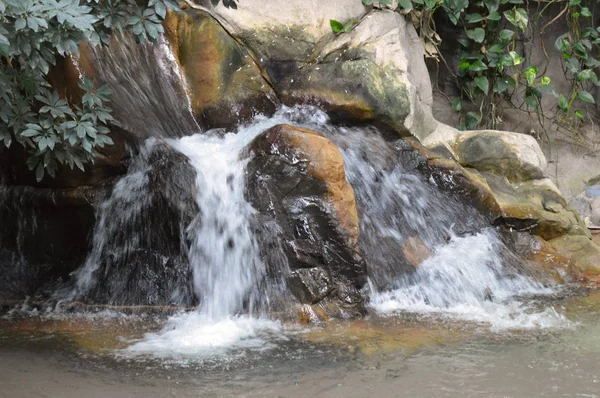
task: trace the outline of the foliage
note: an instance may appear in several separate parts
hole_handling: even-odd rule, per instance
[[[572,114],[580,119],[585,119],[585,113],[580,109],[582,104],[595,104],[595,100],[588,90],[592,87],[600,85],[597,73],[600,67],[600,61],[596,58],[599,54],[600,44],[600,27],[593,28],[593,12],[579,0],[570,0],[565,9],[568,16],[569,31],[560,36],[555,42],[555,48],[561,55],[561,59],[565,75],[571,84],[570,92],[566,95],[560,94],[558,98],[558,107],[563,112],[565,120],[570,120],[569,115]]]
[[[106,107],[110,92],[105,86],[95,87],[91,80],[83,79],[80,85],[84,93],[80,104],[70,104],[49,86],[47,75],[59,57],[78,56],[80,42],[85,41],[93,45],[108,44],[111,31],[131,30],[138,42],[155,41],[163,31],[161,23],[165,17],[167,8],[179,8],[174,0],[149,0],[146,6],[140,6],[133,0],[0,0],[0,140],[7,148],[15,141],[28,148],[28,167],[35,171],[38,181],[42,179],[46,171],[53,177],[60,165],[76,166],[83,171],[84,165],[98,155],[97,149],[112,144],[107,123],[112,120],[110,108]]]
[[[330,20],[330,24],[331,28],[334,33],[347,33],[352,30],[355,24],[356,23],[354,19],[349,19],[346,23],[342,23],[336,20]]]
[[[522,42],[535,28],[524,0],[398,0],[398,11],[408,16],[419,30],[424,41],[426,55],[438,58],[437,47],[441,40],[435,29],[433,16],[442,13],[450,22],[464,30],[464,35],[457,40],[460,45],[456,75],[461,92],[461,96],[452,100],[453,109],[463,115],[460,129],[472,129],[482,126],[494,129],[500,121],[497,111],[500,102],[508,102],[518,108],[541,113],[540,105],[543,93],[551,93],[557,97],[557,108],[563,115],[563,121],[570,120],[569,115],[573,114],[579,118],[585,118],[584,110],[574,106],[589,103],[595,103],[594,97],[588,91],[591,85],[599,85],[597,71],[600,63],[597,59],[600,29],[593,26],[593,12],[583,4],[583,0],[570,0],[557,18],[565,14],[569,21],[570,29],[556,41],[555,47],[561,53],[565,75],[572,83],[568,95],[558,94],[550,84],[550,78],[545,75],[545,66],[529,64],[523,50]],[[377,4],[372,0],[361,0],[365,6],[390,7],[392,0],[380,0]],[[544,13],[551,4],[557,3],[561,0],[550,0],[540,13]],[[555,20],[541,28],[541,34]],[[523,102],[515,104],[515,99]],[[534,21],[541,19],[539,14]],[[586,0],[594,3],[598,0]],[[473,105],[466,106],[465,101]]]

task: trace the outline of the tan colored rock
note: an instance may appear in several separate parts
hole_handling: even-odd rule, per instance
[[[359,19],[368,11],[359,1],[349,0],[323,1],[319,0],[291,0],[286,1],[278,0],[261,0],[260,5],[247,1],[240,1],[236,10],[228,9],[221,4],[210,11],[217,17],[223,21],[237,34],[244,31],[254,31],[262,29],[269,30],[274,30],[280,27],[287,27],[291,30],[298,28],[313,37],[317,38],[331,32],[330,19],[344,22],[352,18]],[[205,0],[203,4],[208,7],[210,2]]]
[[[277,142],[280,149],[284,145],[291,152],[293,157],[298,159],[305,164],[308,174],[322,181],[326,184],[329,202],[335,210],[340,224],[350,239],[352,246],[357,246],[359,229],[358,218],[353,188],[347,183],[345,176],[344,162],[340,151],[335,145],[325,137],[311,130],[287,125],[279,125],[269,130],[268,141]]]
[[[504,224],[516,230],[527,231],[548,240],[567,234],[588,236],[589,232],[575,211],[571,209],[557,191],[555,186],[548,180],[533,180],[520,183],[512,183],[505,178],[489,173],[478,173],[487,183],[500,207]]]
[[[306,103],[320,106],[326,110],[334,121],[376,122],[405,136],[413,135],[423,139],[438,126],[431,113],[432,90],[423,54],[422,44],[413,26],[406,23],[404,17],[390,10],[374,10],[370,11],[359,2],[352,0],[341,0],[333,2],[268,0],[259,7],[241,2],[237,11],[218,6],[210,11],[228,30],[252,51],[266,72],[280,100],[287,105]],[[337,35],[330,30],[330,18],[343,22],[354,19],[357,23],[351,32]]]
[[[267,80],[262,76],[262,72],[246,49],[239,45],[215,19],[200,11],[191,10],[186,12],[169,12],[165,24],[166,35],[185,77],[193,111],[198,122],[207,128],[224,127],[230,128],[250,119],[257,113],[270,114],[275,110],[278,101]]]
[[[584,272],[584,276],[596,277],[600,275],[600,247],[587,237],[580,235],[575,236],[571,235],[567,235],[550,241],[550,243],[557,252],[568,257],[575,263],[578,268]]]
[[[497,131],[475,131],[459,135],[453,146],[454,152],[462,166],[473,168],[483,172],[489,172],[506,177],[511,181],[523,181],[543,178],[547,163],[546,159],[537,141],[531,136],[523,134]]]
[[[432,252],[430,248],[418,237],[409,237],[404,243],[402,247],[402,251],[404,255],[404,258],[408,263],[416,268],[422,263],[432,256]]]

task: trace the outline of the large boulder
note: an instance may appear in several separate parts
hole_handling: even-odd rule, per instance
[[[576,263],[577,267],[584,272],[584,276],[595,279],[600,275],[600,248],[588,237],[581,235],[567,235],[551,240],[550,243],[555,250],[559,253],[566,256]]]
[[[583,270],[591,270],[589,256],[577,246],[562,243],[561,238],[568,242],[574,241],[586,243],[585,247],[593,251],[599,248],[590,240],[591,235],[587,227],[575,210],[569,206],[556,186],[544,173],[547,167],[547,161],[536,140],[532,137],[524,134],[496,131],[475,131],[463,132],[448,127],[437,129],[435,133],[425,139],[424,144],[433,150],[443,150],[468,170],[472,178],[487,186],[500,210],[500,214],[496,224],[505,226],[517,231],[525,231],[549,241],[550,245],[560,244],[560,248],[555,246],[556,252],[572,260],[575,266]]]
[[[423,59],[412,54],[422,53],[421,42],[412,25],[406,23],[403,16],[391,11],[377,10],[368,11],[359,1],[345,0],[333,2],[316,2],[267,0],[259,7],[241,2],[237,11],[218,6],[210,12],[237,38],[256,54],[260,64],[267,73],[270,81],[281,102],[287,105],[302,103],[315,104],[326,109],[334,121],[351,122],[373,122],[406,136],[411,135],[423,138],[433,131],[437,124],[431,115],[431,87]],[[354,18],[356,25],[351,32],[337,35],[332,32],[329,23],[330,18],[344,22]]]
[[[255,62],[250,52],[239,44],[213,17],[201,11],[189,10],[184,12],[169,12],[165,22],[166,34],[175,57],[180,66],[186,81],[193,113],[200,125],[206,128],[232,128],[243,122],[250,120],[257,113],[272,114],[279,102],[269,83],[263,76],[262,72]]]
[[[566,234],[589,236],[589,232],[575,211],[569,207],[552,182],[548,179],[526,181],[516,184],[511,184],[505,177],[485,172],[477,173],[487,182],[497,201],[500,206],[504,224],[518,231],[528,231],[545,239],[550,240]]]
[[[187,229],[198,215],[199,210],[195,200],[195,182],[196,174],[187,157],[163,142],[149,142],[144,146],[132,165],[128,174],[116,183],[110,195],[103,201],[93,233],[90,252],[78,278],[78,298],[89,303],[120,305],[195,305],[197,301],[192,286],[192,273],[188,259],[188,242],[186,236]]]
[[[358,248],[358,219],[353,190],[346,180],[342,156],[336,146],[323,136],[313,131],[288,125],[277,125],[258,136],[248,147],[247,198],[259,212],[258,231],[261,243],[279,242],[284,265],[273,258],[273,247],[262,247],[272,277],[286,278],[288,287],[300,302],[312,304],[325,300],[335,302],[338,311],[360,311],[363,305],[361,295],[357,292],[366,282],[366,268]],[[289,267],[291,274],[287,275],[284,270]]]
[[[545,169],[547,165],[546,159],[539,145],[532,136],[517,133],[493,131],[474,131],[459,136],[453,147],[455,154],[462,165],[482,171],[488,171],[505,177],[512,181],[523,181],[543,178]]]

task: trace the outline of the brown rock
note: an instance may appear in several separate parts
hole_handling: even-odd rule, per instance
[[[199,123],[206,128],[224,127],[229,128],[235,127],[241,122],[248,121],[257,113],[268,114],[273,113],[278,103],[276,96],[249,52],[237,43],[213,17],[198,11],[191,10],[187,12],[169,12],[165,21],[166,35],[185,76],[194,114]]]
[[[422,263],[432,256],[431,249],[427,246],[424,243],[419,237],[409,237],[404,243],[402,249],[404,255],[404,259],[410,264],[416,268]]]
[[[366,268],[358,248],[358,219],[353,190],[346,181],[343,159],[337,147],[323,136],[313,131],[288,125],[278,125],[259,135],[248,147],[247,198],[259,212],[257,229],[261,239],[263,255],[272,274],[281,274],[281,260],[273,253],[282,252],[292,274],[286,276],[289,288],[299,301],[313,304],[326,302],[327,313],[340,313],[363,308],[363,299],[357,290],[366,283]],[[279,242],[279,249],[271,245],[267,247],[268,242]]]

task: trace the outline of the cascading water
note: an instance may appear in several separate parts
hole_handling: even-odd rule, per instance
[[[237,134],[216,131],[200,133],[187,103],[178,100],[185,95],[185,85],[165,43],[157,47],[121,45],[116,49],[129,49],[127,54],[112,50],[93,50],[94,63],[101,77],[116,93],[117,120],[140,137],[157,137],[146,144],[124,178],[116,184],[111,196],[102,207],[94,234],[93,247],[84,267],[78,274],[77,288],[71,297],[116,304],[138,301],[154,304],[198,305],[197,311],[174,315],[160,333],[150,334],[127,349],[132,353],[203,355],[218,347],[242,346],[251,347],[258,345],[257,335],[279,330],[280,324],[260,318],[268,314],[271,293],[282,291],[281,280],[270,279],[252,228],[253,208],[244,198],[245,164],[242,151],[260,133],[275,125],[285,123],[308,127],[323,133],[337,145],[343,153],[348,180],[355,190],[360,222],[360,249],[369,267],[373,288],[371,306],[380,312],[402,311],[458,313],[465,318],[495,322],[494,311],[506,310],[503,319],[524,316],[524,310],[512,311],[509,301],[520,294],[541,294],[547,292],[542,286],[519,274],[495,231],[485,228],[486,222],[477,212],[441,190],[405,165],[400,154],[403,141],[387,142],[376,129],[332,127],[323,112],[311,107],[283,108],[271,118],[258,117],[254,123],[238,128]],[[406,252],[409,246],[429,252],[431,256],[420,264],[407,265]],[[122,86],[123,77],[134,86]],[[163,154],[167,154],[167,161],[157,161]],[[140,59],[146,62],[140,75]]]
[[[355,191],[360,217],[361,238],[360,247],[369,265],[374,293],[370,305],[382,314],[399,311],[454,314],[464,319],[487,322],[496,328],[515,328],[564,325],[568,321],[552,308],[537,312],[516,298],[522,295],[544,295],[553,291],[522,274],[528,267],[504,245],[495,230],[486,227],[483,217],[475,210],[437,189],[433,180],[426,182],[421,175],[408,171],[395,150],[375,131],[342,128],[330,129],[328,135],[342,150],[348,179]],[[408,249],[425,251],[430,257],[415,267],[402,263]]]
[[[114,110],[114,116],[118,123],[130,132],[141,138],[158,137],[171,137],[176,138],[195,133],[199,130],[190,108],[189,101],[181,101],[187,94],[185,80],[181,78],[178,66],[164,37],[162,36],[157,46],[150,43],[137,44],[131,34],[114,34],[110,47],[100,46],[90,48],[89,52],[96,76],[108,85],[112,92],[111,99],[111,106]]]

